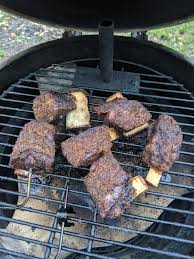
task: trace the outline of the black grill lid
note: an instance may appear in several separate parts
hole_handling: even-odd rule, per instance
[[[13,0],[0,0],[0,6],[8,11],[17,12],[20,14],[28,16],[31,18],[39,19],[45,23],[57,24],[66,27],[92,30],[97,28],[99,22],[105,19],[111,19],[114,21],[116,30],[144,30],[153,27],[163,26],[174,23],[177,23],[194,17],[194,0],[152,0],[118,1],[84,1],[72,0],[68,1],[62,0]]]

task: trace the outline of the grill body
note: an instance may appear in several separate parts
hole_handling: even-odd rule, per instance
[[[48,258],[55,255],[59,246],[60,227],[57,223],[57,212],[65,202],[76,211],[76,215],[70,215],[68,220],[79,227],[75,229],[67,228],[64,231],[65,242],[62,247],[63,256],[69,256],[69,258],[93,257],[100,258],[121,258],[126,256],[163,258],[167,256],[182,258],[192,258],[192,248],[194,244],[193,234],[194,226],[193,218],[194,214],[193,205],[194,200],[193,189],[194,142],[193,117],[194,102],[192,94],[187,89],[192,90],[193,66],[182,57],[165,49],[165,48],[153,43],[117,37],[115,41],[115,48],[114,69],[138,73],[141,79],[140,90],[139,94],[128,95],[128,98],[140,100],[153,114],[154,120],[160,114],[165,112],[175,117],[180,125],[184,133],[184,141],[180,158],[169,173],[163,178],[159,188],[149,190],[143,200],[136,200],[133,204],[133,209],[122,216],[123,221],[109,222],[102,222],[95,209],[91,205],[89,196],[84,189],[82,177],[89,171],[86,167],[75,170],[67,162],[62,159],[58,149],[55,174],[41,179],[34,179],[30,203],[22,210],[30,216],[35,214],[39,220],[43,216],[43,221],[35,221],[18,216],[14,212],[14,217],[2,213],[0,217],[4,227],[9,223],[6,229],[0,230],[1,252],[22,258]],[[38,85],[45,84],[43,72],[52,72],[47,78],[46,84],[63,84],[64,77],[63,73],[56,72],[54,68],[74,64],[89,67],[95,67],[98,63],[98,56],[97,37],[79,37],[47,43],[34,48],[11,60],[0,70],[2,93],[0,100],[0,117],[1,137],[0,148],[1,186],[0,191],[7,196],[3,201],[13,205],[17,202],[13,197],[25,198],[26,179],[16,179],[8,165],[11,150],[20,131],[24,124],[33,118],[32,107],[33,98],[39,94]],[[118,140],[114,145],[114,154],[126,170],[130,170],[134,174],[145,174],[147,170],[141,162],[140,156],[145,143],[145,135],[143,133],[129,140]],[[87,90],[92,116],[92,127],[102,123],[92,111],[92,107],[98,105],[113,92],[102,89],[97,91],[91,88]],[[72,135],[72,132],[64,132],[59,136],[59,141]],[[17,230],[25,226],[29,232],[23,233]],[[74,238],[80,247],[67,241]],[[138,223],[139,225],[128,226],[128,221]],[[38,238],[38,232],[45,233],[44,238]],[[139,208],[151,211],[145,215]],[[16,241],[21,246],[8,246]],[[22,249],[23,243],[28,242],[29,246]],[[28,247],[34,246],[34,254]],[[117,240],[119,233],[124,235]],[[146,228],[142,229],[142,225],[148,224]],[[47,203],[48,208],[42,205]]]

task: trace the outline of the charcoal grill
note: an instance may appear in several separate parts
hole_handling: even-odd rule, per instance
[[[45,88],[63,88],[76,87],[68,84],[72,79],[76,68],[89,68],[96,71],[100,62],[98,52],[98,36],[82,36],[56,40],[40,45],[23,52],[10,60],[0,68],[0,88],[1,92],[0,101],[0,166],[1,170],[0,179],[0,206],[10,206],[12,210],[0,209],[0,258],[26,258],[164,258],[168,257],[177,258],[194,258],[194,177],[193,173],[194,159],[194,94],[193,82],[194,68],[186,59],[177,53],[155,43],[139,39],[124,37],[114,37],[114,51],[113,70],[119,72],[133,73],[134,77],[139,79],[138,91],[131,91],[130,87],[122,90],[128,98],[138,100],[144,104],[153,115],[153,120],[164,113],[174,116],[182,129],[184,137],[180,158],[168,173],[162,177],[159,188],[152,188],[134,201],[130,209],[125,212],[120,219],[102,221],[92,201],[83,184],[83,178],[88,172],[89,168],[73,168],[62,156],[59,146],[60,142],[77,133],[63,130],[57,137],[56,146],[57,152],[54,173],[43,176],[34,176],[32,180],[30,199],[24,207],[16,209],[16,205],[26,198],[27,184],[27,179],[15,176],[13,171],[9,166],[10,153],[14,144],[23,125],[33,119],[32,104],[34,98]],[[117,16],[118,5],[104,10],[101,5],[95,3],[92,7],[88,4],[81,6],[73,1],[68,5],[69,9],[64,5],[56,5],[51,1],[32,1],[30,10],[24,1],[7,1],[0,0],[0,5],[6,8],[50,22],[71,27],[83,27],[87,29],[95,29],[98,22],[105,18],[114,20],[116,29],[145,29],[185,18],[191,17],[194,12],[193,1],[187,1],[182,9],[182,1],[177,1],[176,8],[172,9],[172,4],[165,0],[156,5],[154,1],[141,1],[143,9],[139,12],[138,4],[131,4],[126,6],[126,10],[130,10],[130,18],[126,18],[128,13],[122,8],[124,15]],[[121,139],[114,141],[113,153],[126,171],[131,171],[133,175],[146,175],[147,169],[140,159],[144,147],[147,130],[129,139]],[[103,122],[97,118],[93,108],[103,102],[110,95],[117,90],[112,87],[98,87],[90,85],[79,86],[87,92],[90,107],[92,127],[99,125]],[[149,15],[147,21],[142,18],[152,10],[153,16]],[[168,7],[170,12],[165,13]]]

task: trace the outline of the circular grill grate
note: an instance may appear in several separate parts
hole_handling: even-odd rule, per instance
[[[2,224],[0,232],[0,251],[3,253],[24,258],[53,258],[56,254],[59,247],[59,238],[61,230],[56,213],[65,203],[74,210],[76,214],[69,215],[68,222],[75,223],[74,227],[64,228],[64,239],[61,254],[70,258],[77,258],[93,256],[97,258],[111,258],[116,256],[120,257],[125,254],[144,256],[172,256],[180,258],[189,258],[193,255],[188,253],[194,245],[194,223],[193,219],[194,213],[192,206],[194,199],[193,192],[194,188],[192,171],[194,164],[194,101],[192,96],[185,88],[170,77],[138,64],[115,60],[114,65],[115,70],[123,70],[140,74],[140,94],[126,95],[130,99],[136,99],[143,103],[153,115],[153,119],[157,118],[159,114],[166,113],[175,117],[183,131],[184,137],[180,158],[174,164],[173,168],[162,178],[159,188],[151,188],[142,197],[135,200],[132,206],[120,219],[102,222],[89,196],[84,187],[82,177],[88,173],[88,168],[75,169],[62,158],[59,146],[61,141],[76,133],[69,131],[61,132],[57,138],[56,146],[57,150],[55,173],[42,177],[35,177],[33,181],[31,197],[27,205],[20,210],[15,211],[13,216],[2,212],[0,218]],[[22,200],[26,194],[26,179],[14,177],[13,170],[8,166],[10,153],[18,135],[23,125],[33,119],[32,104],[33,100],[39,93],[39,87],[46,85],[59,86],[64,84],[64,78],[63,68],[67,63],[56,64],[46,69],[41,69],[10,86],[2,95],[0,99],[0,142],[1,194],[5,196],[0,203],[14,206],[17,197]],[[147,169],[141,161],[141,155],[146,139],[146,131],[131,138],[114,141],[113,153],[125,170],[131,171],[133,175],[139,174],[146,176]],[[93,111],[93,107],[103,102],[105,98],[113,93],[104,89],[100,90],[84,88],[88,94],[92,122],[92,126],[96,126],[102,123]],[[98,60],[91,60],[80,60],[68,63],[91,67],[96,67]],[[3,228],[8,224],[7,229]]]

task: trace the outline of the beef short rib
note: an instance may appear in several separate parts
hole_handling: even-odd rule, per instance
[[[112,146],[111,140],[108,127],[103,125],[103,126],[94,127],[87,130],[74,137],[72,137],[63,142],[62,142],[61,146],[63,155],[67,158],[68,162],[74,166],[74,167],[87,166],[89,165],[99,157],[104,154],[108,152]]]
[[[125,172],[121,167],[118,162],[114,157],[111,152],[110,152],[105,155],[92,164],[89,174],[84,178],[84,182],[87,190],[90,194],[102,218],[110,218],[112,219],[120,216],[127,207],[129,207],[133,199],[132,178],[130,174]]]
[[[106,103],[103,104],[95,108],[95,110],[99,116],[103,117],[104,119],[104,123],[117,129],[123,132],[127,132],[141,126],[146,123],[151,119],[151,115],[145,107],[139,102],[135,100],[128,100],[125,98],[121,99],[115,99]]]
[[[26,124],[25,124],[19,135],[19,136],[14,146],[10,159],[10,166],[16,169],[30,170],[28,169],[37,170],[52,171],[52,167],[54,162],[55,156],[55,141],[54,137],[56,132],[54,126],[44,122],[32,121]]]
[[[156,168],[163,172],[169,170],[173,164],[176,159],[178,159],[182,141],[183,137],[180,127],[172,116],[164,115],[160,115],[156,121],[152,123],[148,131],[148,140],[143,155],[143,159],[146,165],[150,167]]]
[[[33,105],[33,109],[36,120],[39,121],[51,123],[56,123],[67,114],[67,112],[71,111],[75,109],[76,109],[75,98],[75,97],[69,94],[53,92],[52,91],[48,92],[42,93],[34,99]]]

